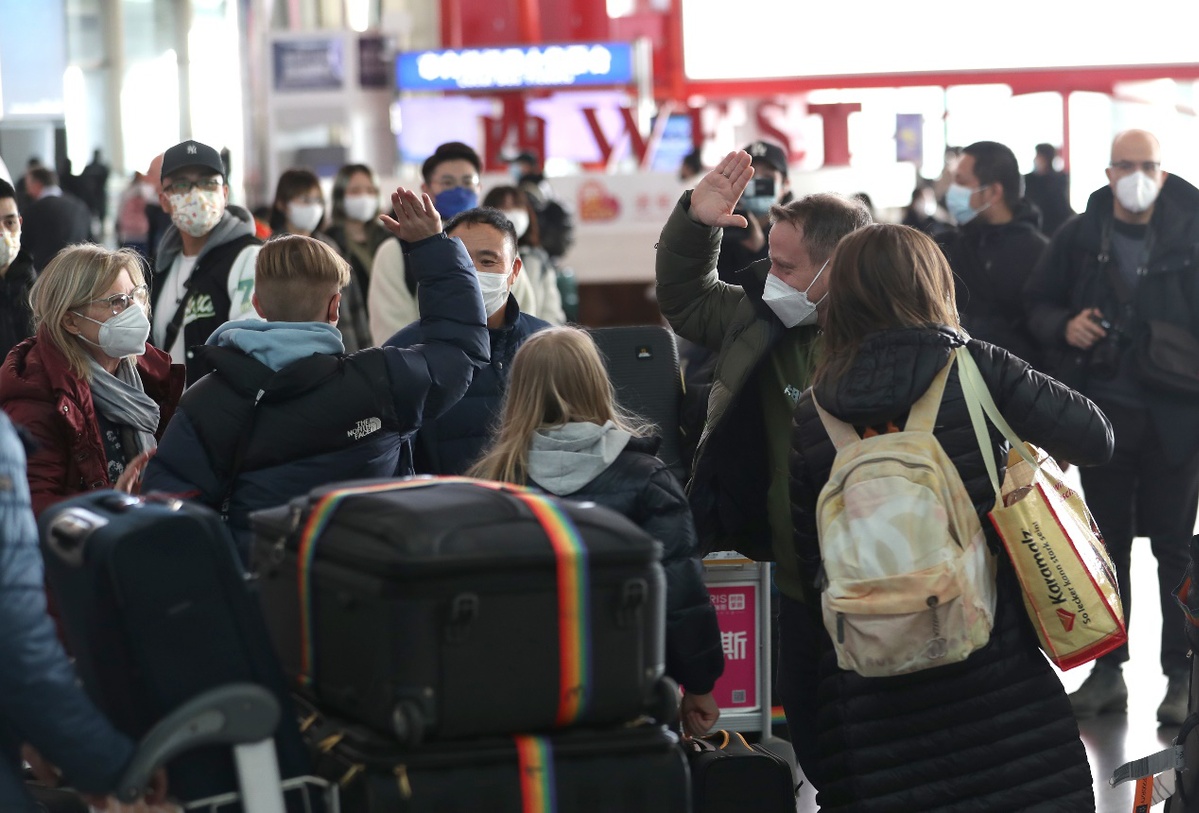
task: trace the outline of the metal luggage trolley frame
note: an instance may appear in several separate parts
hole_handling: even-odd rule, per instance
[[[711,553],[703,561],[705,582],[711,592],[721,626],[722,642],[726,657],[725,672],[712,692],[722,711],[718,727],[741,732],[758,732],[763,740],[772,735],[771,580],[770,563],[753,561],[731,550]],[[753,687],[754,696],[742,695],[748,685]],[[753,607],[747,606],[749,596],[753,596]],[[747,669],[752,669],[752,680],[745,674]],[[749,660],[747,665],[738,665],[740,660]]]

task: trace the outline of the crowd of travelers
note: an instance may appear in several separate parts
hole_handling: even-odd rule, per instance
[[[694,174],[656,243],[656,295],[665,322],[694,349],[706,380],[685,484],[656,455],[658,429],[620,407],[591,335],[572,325],[559,262],[568,242],[536,164],[480,200],[480,157],[465,143],[445,143],[422,165],[420,189],[398,188],[383,205],[372,168],[350,163],[335,175],[328,211],[318,176],[298,167],[282,173],[271,206],[254,214],[230,202],[225,160],[215,148],[189,139],[168,149],[132,181],[116,210],[122,249],[95,245],[50,171],[33,166],[23,179],[28,208],[0,181],[0,409],[0,748],[0,808],[34,810],[22,788],[20,758],[43,771],[54,764],[79,791],[104,796],[129,760],[134,744],[111,726],[78,686],[48,609],[33,519],[53,503],[88,490],[163,491],[221,512],[248,566],[250,514],[336,481],[417,474],[465,475],[526,485],[565,499],[592,501],[627,516],[661,542],[667,582],[666,672],[682,685],[682,734],[705,734],[721,715],[711,692],[725,665],[719,627],[703,578],[701,555],[723,549],[772,563],[780,597],[778,687],[798,762],[825,811],[1094,809],[1092,778],[1076,720],[1126,709],[1125,645],[1100,659],[1082,687],[1069,697],[1039,648],[1013,571],[985,517],[995,501],[985,457],[1005,471],[1009,444],[996,429],[980,447],[954,358],[966,352],[1015,433],[1079,469],[1086,496],[1111,554],[1126,611],[1133,536],[1150,537],[1166,619],[1185,566],[1199,499],[1199,386],[1146,380],[1139,356],[1149,329],[1180,332],[1199,353],[1199,189],[1165,171],[1154,135],[1133,129],[1114,138],[1106,184],[1074,216],[1051,147],[1038,148],[1037,170],[1025,179],[1008,147],[985,140],[955,151],[942,179],[916,188],[902,225],[877,223],[860,197],[791,194],[786,150],[761,140]],[[817,507],[841,443],[828,431],[830,416],[863,438],[900,431],[931,387],[944,388],[933,434],[958,473],[994,556],[995,610],[989,642],[962,661],[907,674],[871,678],[841,667],[821,614],[823,572]],[[1169,685],[1157,718],[1175,726],[1187,716],[1188,646],[1180,624],[1163,623],[1159,657]],[[161,775],[150,793],[155,802],[167,794]]]

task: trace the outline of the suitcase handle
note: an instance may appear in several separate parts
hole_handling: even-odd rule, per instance
[[[281,713],[279,703],[269,691],[255,684],[241,683],[227,685],[206,692],[186,702],[154,726],[142,739],[133,757],[121,777],[116,795],[119,800],[129,803],[137,801],[143,794],[154,772],[179,754],[204,745],[239,745],[269,741],[278,725]]]

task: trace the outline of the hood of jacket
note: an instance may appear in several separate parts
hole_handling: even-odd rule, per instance
[[[255,235],[254,219],[247,210],[239,206],[228,204],[221,219],[209,234],[208,239],[197,257],[202,257],[211,250],[230,241],[246,235]],[[156,259],[156,272],[166,273],[183,248],[181,235],[178,227],[172,224],[164,234],[157,250]]]
[[[812,389],[817,402],[832,415],[855,426],[871,426],[883,423],[909,407],[926,391],[937,373],[947,362],[955,348],[965,344],[966,338],[952,327],[938,326],[890,329],[869,335],[862,343],[847,374],[836,380],[821,382]]]
[[[545,490],[559,496],[571,494],[586,485],[607,469],[627,445],[632,436],[609,421],[602,426],[587,422],[572,423],[535,431],[528,456],[528,476]]]
[[[334,325],[321,322],[270,322],[258,320],[237,320],[224,323],[208,339],[207,344],[211,346],[237,349],[276,371],[296,361],[316,354],[329,355],[339,355],[345,352],[344,342],[340,332]]]

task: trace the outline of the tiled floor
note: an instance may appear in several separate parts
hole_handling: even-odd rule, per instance
[[[1131,659],[1124,671],[1130,694],[1127,715],[1106,715],[1080,723],[1080,732],[1089,756],[1096,795],[1097,813],[1127,813],[1132,810],[1132,782],[1113,789],[1106,783],[1115,768],[1127,761],[1153,753],[1168,746],[1177,732],[1177,727],[1159,728],[1156,719],[1156,709],[1165,693],[1166,680],[1160,671],[1158,656],[1161,615],[1156,596],[1156,564],[1146,539],[1137,539],[1134,544],[1132,571],[1133,594],[1141,597],[1130,628],[1130,645]],[[1086,666],[1060,675],[1067,693],[1076,689],[1088,674],[1090,667]],[[802,788],[797,811],[807,813],[817,810],[811,788]]]

